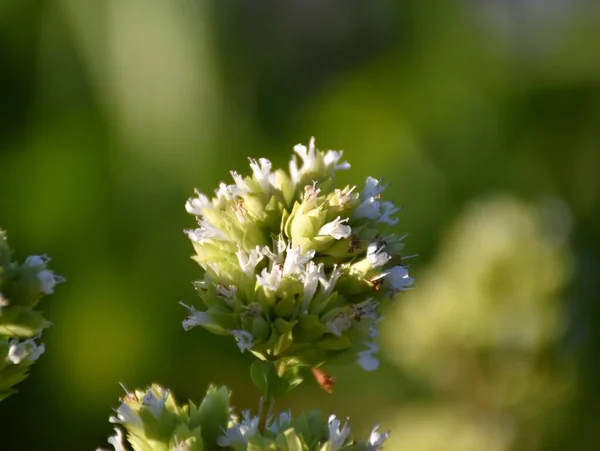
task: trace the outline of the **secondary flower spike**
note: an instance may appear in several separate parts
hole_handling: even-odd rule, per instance
[[[51,325],[36,308],[43,297],[54,293],[55,286],[65,280],[47,268],[51,258],[44,255],[34,255],[27,257],[23,263],[12,260],[12,252],[8,244],[5,231],[0,230],[0,401],[16,392],[15,386],[26,378],[30,367],[45,352],[45,345],[41,340],[41,336],[44,330]]]
[[[376,337],[381,304],[414,283],[401,259],[404,236],[394,233],[399,208],[382,197],[387,185],[369,176],[362,187],[350,186],[335,188],[335,173],[351,166],[342,160],[342,151],[318,151],[312,138],[308,146],[295,145],[288,172],[281,169],[273,170],[271,162],[263,158],[250,160],[251,175],[245,177],[232,170],[233,184],[221,183],[212,199],[199,192],[186,202],[186,210],[196,217],[198,228],[185,230],[197,253],[193,258],[203,269],[203,278],[194,284],[205,306],[199,309],[184,304],[190,315],[182,324],[186,330],[199,325],[215,333],[233,336],[242,352],[249,350],[264,360],[316,367],[334,358],[349,356],[368,371],[378,368]]]

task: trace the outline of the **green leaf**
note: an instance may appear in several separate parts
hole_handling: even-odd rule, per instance
[[[302,313],[299,317],[298,323],[293,330],[293,336],[294,342],[312,342],[320,339],[323,335],[326,329],[319,319],[318,315],[311,315]]]
[[[341,335],[340,337],[330,336],[323,338],[317,342],[317,346],[320,348],[329,350],[338,351],[344,350],[350,347],[352,343],[351,342],[350,338],[345,335]]]
[[[12,337],[26,338],[30,338],[38,334],[44,329],[52,324],[44,318],[41,312],[22,308],[22,306],[16,305],[4,309],[0,318],[0,334]]]
[[[202,429],[202,436],[206,450],[216,449],[216,440],[218,436],[222,434],[221,428],[226,429],[228,418],[228,410],[230,398],[230,392],[224,385],[218,389],[214,386],[210,386],[199,408],[193,412],[190,411],[190,419],[189,423],[190,429],[194,429],[200,425]]]

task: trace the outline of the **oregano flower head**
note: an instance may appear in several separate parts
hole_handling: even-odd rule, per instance
[[[221,183],[212,199],[199,192],[186,202],[186,210],[195,216],[199,226],[186,232],[196,252],[194,259],[203,269],[203,278],[195,284],[204,306],[200,309],[183,304],[190,311],[183,323],[185,330],[199,325],[215,333],[234,337],[241,352],[250,351],[264,361],[284,363],[288,366],[318,366],[335,357],[350,356],[368,371],[377,369],[377,325],[380,320],[380,305],[411,285],[413,281],[401,260],[402,238],[394,229],[400,209],[384,197],[386,184],[369,176],[363,186],[335,187],[336,171],[349,169],[350,165],[342,160],[342,151],[318,151],[312,138],[308,146],[295,145],[288,172],[274,168],[268,159],[250,159],[251,174],[246,177],[232,170],[233,184]]]
[[[63,277],[55,275],[47,266],[50,259],[46,256],[33,255],[28,257],[21,263],[12,260],[12,252],[8,245],[5,232],[0,229],[0,401],[16,392],[15,385],[26,378],[29,368],[45,351],[45,346],[40,340],[43,330],[51,325],[35,307],[45,295],[53,294],[55,285],[64,281]]]

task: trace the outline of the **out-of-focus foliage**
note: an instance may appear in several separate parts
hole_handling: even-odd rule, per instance
[[[543,429],[546,415],[561,409],[569,383],[570,361],[559,348],[565,327],[560,295],[569,274],[569,258],[564,249],[565,225],[568,219],[558,205],[543,205],[536,211],[509,198],[497,198],[470,206],[456,221],[444,242],[435,261],[421,279],[420,289],[412,291],[388,318],[386,344],[396,362],[433,384],[437,398],[448,396],[458,407],[413,415],[408,430],[414,427],[419,435],[439,423],[447,425],[449,431],[466,428],[467,437],[482,429],[477,425],[483,418],[495,432],[509,429],[510,433],[487,433],[476,439],[450,441],[445,448],[460,450],[493,448],[508,450],[513,443],[519,443],[518,450],[537,449],[537,431],[532,430],[537,422]],[[407,444],[399,433],[396,449],[414,448],[410,437]],[[442,434],[429,445],[424,443],[425,449],[435,449],[442,444]],[[459,413],[460,407],[473,410],[471,419]]]
[[[250,360],[231,342],[196,329],[186,334],[180,326],[185,314],[176,302],[192,303],[195,295],[190,282],[199,276],[184,229],[190,222],[183,206],[192,188],[208,192],[249,157],[268,157],[277,168],[285,164],[293,145],[315,135],[322,148],[343,149],[353,168],[340,176],[340,186],[372,175],[389,181],[388,197],[405,207],[399,227],[411,233],[406,251],[420,256],[407,262],[417,283],[413,293],[399,297],[389,316],[381,354],[389,360],[367,379],[359,368],[326,368],[338,381],[331,397],[306,383],[286,400],[295,413],[317,407],[349,415],[360,437],[377,421],[394,430],[391,438],[417,451],[450,443],[459,430],[463,449],[477,449],[485,436],[487,450],[597,449],[596,414],[600,412],[600,327],[599,280],[600,212],[600,54],[593,43],[600,41],[600,12],[594,2],[557,0],[553,2],[412,0],[365,2],[198,0],[147,1],[9,0],[0,3],[0,225],[10,231],[16,261],[43,249],[69,281],[43,307],[55,326],[44,334],[47,352],[16,394],[0,405],[4,450],[59,449],[68,434],[72,449],[91,449],[106,442],[111,402],[120,394],[119,380],[129,386],[145,386],[154,381],[174,389],[180,398],[201,399],[210,381],[232,388],[238,408],[256,407],[258,394],[247,378]],[[487,224],[472,236],[493,235],[492,241],[513,237],[499,270],[505,280],[477,280],[490,246],[469,243],[464,224],[479,218]],[[530,208],[540,202],[559,206],[565,212],[541,222]],[[451,354],[422,340],[443,334],[453,334]],[[531,339],[526,347],[496,345],[507,336]],[[481,202],[485,216],[469,216],[472,202]],[[407,331],[396,331],[399,318],[414,318]],[[499,192],[511,201],[487,204]],[[405,341],[414,329],[414,348]]]

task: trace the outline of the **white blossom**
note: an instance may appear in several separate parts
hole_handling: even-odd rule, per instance
[[[276,435],[280,434],[279,433],[288,429],[291,427],[292,419],[291,411],[286,411],[280,412],[278,418],[274,419],[269,418],[268,424],[266,428]]]
[[[315,251],[313,250],[305,254],[302,254],[300,245],[292,249],[290,244],[288,245],[286,255],[282,272],[282,276],[288,276],[294,274],[300,273],[302,270],[304,265],[311,260],[315,256]]]
[[[215,190],[216,198],[216,207],[223,208],[227,203],[231,201],[233,197],[228,185],[227,186],[224,182],[220,182],[218,190]]]
[[[252,249],[248,254],[242,249],[238,247],[238,251],[236,253],[240,267],[246,275],[251,277],[254,273],[255,268],[258,263],[263,259],[263,256],[258,246],[257,245],[256,249]]]
[[[234,179],[235,185],[228,185],[227,190],[235,197],[241,197],[250,192],[250,188],[242,176],[235,171],[230,171],[233,179]]]
[[[234,298],[238,290],[237,286],[233,285],[228,285],[228,286],[221,283],[216,284],[216,292],[218,296],[227,300],[230,300]]]
[[[369,176],[365,183],[365,187],[361,193],[361,198],[378,198],[382,192],[386,189],[388,185],[384,185],[378,180],[374,178]]]
[[[148,408],[152,413],[156,419],[160,419],[164,406],[167,400],[171,390],[167,389],[159,388],[160,392],[158,397],[155,395],[153,390],[149,388],[141,400],[141,404]]]
[[[268,193],[270,189],[272,182],[273,176],[270,171],[271,171],[272,165],[268,159],[264,158],[259,158],[258,162],[254,159],[249,158],[251,168],[253,172],[255,181],[262,187],[263,192]]]
[[[380,218],[381,212],[381,205],[379,201],[375,197],[371,196],[372,197],[368,197],[355,209],[353,214],[355,218],[359,219],[361,218],[376,219]]]
[[[321,189],[320,188],[316,188],[316,180],[315,182],[314,180],[312,185],[306,185],[304,189],[304,202],[309,201],[314,199],[318,196],[321,191]]]
[[[127,403],[123,402],[118,408],[113,410],[116,412],[116,417],[112,415],[109,419],[109,422],[114,423],[128,425],[136,427],[142,427],[143,423],[141,419],[137,413]],[[135,395],[129,394],[127,395],[131,397]]]
[[[379,365],[379,360],[373,355],[377,352],[378,348],[376,344],[372,342],[365,342],[368,348],[368,349],[359,352],[357,362],[364,370],[369,371],[373,371],[377,369]]]
[[[324,158],[324,162],[327,167],[333,167],[334,170],[346,170],[350,168],[350,164],[347,162],[338,163],[341,158],[343,154],[343,151],[338,151],[330,150],[325,153]]]
[[[251,349],[253,345],[253,341],[254,337],[251,333],[245,330],[231,330],[230,333],[234,336],[238,343],[237,342],[238,347],[242,353],[246,351]]]
[[[328,297],[333,291],[336,283],[342,273],[341,268],[336,265],[335,264],[328,279],[324,273],[323,273],[319,279],[323,287],[323,296]]]
[[[257,281],[260,286],[272,291],[278,290],[280,286],[283,274],[282,270],[279,265],[274,265],[269,273],[268,268],[264,268],[260,275],[256,274]]]
[[[322,226],[318,232],[318,235],[324,236],[329,235],[338,240],[344,238],[348,238],[351,234],[351,230],[350,226],[343,224],[349,221],[349,218],[341,219],[339,215],[336,219]]]
[[[33,338],[21,341],[17,339],[11,339],[9,342],[9,348],[7,358],[15,365],[20,363],[26,359],[33,361],[37,360],[45,351],[45,347],[44,343],[36,344]]]
[[[339,205],[343,208],[350,202],[358,198],[358,194],[353,193],[357,186],[347,186],[342,190],[336,188],[334,192],[337,203]]]
[[[328,417],[329,442],[331,451],[336,451],[342,447],[348,438],[351,431],[347,421],[347,418],[341,430],[340,429],[341,424],[340,420],[336,418],[333,414]]]
[[[108,443],[113,446],[114,450],[115,451],[126,451],[126,449],[124,445],[124,437],[122,432],[119,428],[115,428],[115,435],[108,438]],[[104,451],[106,450],[98,449],[95,451]]]
[[[315,169],[316,165],[316,150],[314,137],[312,137],[309,143],[309,147],[299,144],[294,147],[294,151],[302,158],[303,162],[302,167],[299,169],[297,165],[297,160],[295,155],[292,156],[292,160],[290,162],[290,171],[291,179],[295,185],[298,181],[302,173],[309,172]]]
[[[207,312],[198,311],[197,309],[192,306],[189,306],[180,301],[179,304],[188,309],[190,314],[182,323],[183,329],[187,331],[196,326],[203,325],[213,324],[213,320],[212,320]]]
[[[306,310],[308,307],[318,287],[319,281],[324,275],[323,268],[324,267],[322,263],[317,265],[312,260],[305,266],[303,274],[299,275],[304,286],[302,310]]]
[[[341,313],[335,317],[331,320],[326,323],[326,330],[330,333],[338,337],[340,337],[343,331],[348,330],[351,326],[351,321],[345,314]]]
[[[64,282],[65,280],[63,277],[55,275],[51,270],[44,269],[37,273],[37,278],[40,284],[40,291],[45,294],[54,294],[54,288],[56,284]]]
[[[385,247],[384,245],[380,245],[377,241],[373,241],[368,245],[367,252],[367,258],[372,268],[376,268],[385,265],[392,257],[384,251]]]
[[[199,221],[200,227],[196,229],[192,230],[189,229],[185,231],[189,239],[198,243],[202,244],[209,240],[216,240],[221,241],[228,240],[227,235],[218,228],[208,221],[203,219]]]
[[[264,246],[261,251],[263,255],[267,257],[275,264],[279,264],[283,262],[285,257],[284,255],[287,248],[286,240],[281,236],[274,240],[273,248],[275,252],[272,251],[268,246]]]
[[[375,425],[371,430],[367,445],[367,451],[376,451],[382,449],[383,442],[389,438],[392,432],[388,431],[382,433],[378,431],[380,425]]]
[[[408,270],[402,266],[395,266],[389,270],[386,279],[389,283],[391,290],[396,291],[400,291],[413,284],[414,280],[409,274]]]
[[[392,226],[398,223],[399,219],[397,218],[391,218],[391,214],[392,215],[400,211],[401,209],[394,206],[393,202],[386,201],[381,204],[384,211],[378,221],[386,224]]]
[[[32,255],[27,257],[24,263],[25,265],[30,266],[39,266],[44,265],[50,261],[51,259],[46,255]]]
[[[209,208],[214,208],[212,203],[207,196],[200,192],[196,188],[195,192],[197,197],[193,198],[189,198],[185,205],[186,211],[191,214],[198,216],[202,215],[204,209]]]
[[[247,444],[251,437],[257,432],[259,420],[258,416],[251,417],[249,411],[244,411],[243,414],[244,418],[241,422],[236,423],[230,418],[230,425],[227,430],[222,430],[225,434],[217,438],[217,444],[221,447],[228,447],[238,443],[240,445]]]

